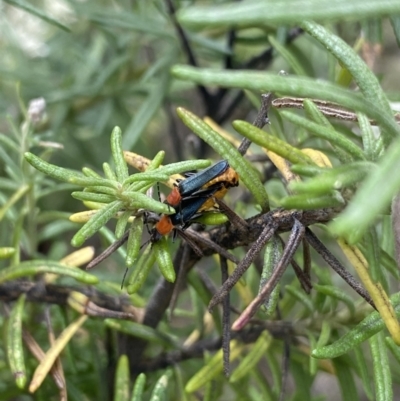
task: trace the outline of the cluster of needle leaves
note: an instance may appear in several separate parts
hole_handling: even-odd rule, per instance
[[[400,42],[400,5],[398,0],[303,0],[281,0],[274,2],[218,1],[185,3],[171,0],[65,2],[68,11],[47,10],[43,2],[5,0],[0,51],[6,64],[0,69],[1,109],[7,109],[7,119],[0,121],[0,259],[0,296],[4,303],[2,314],[4,364],[0,368],[0,392],[4,399],[141,400],[235,400],[394,400],[399,390],[400,337],[399,256],[400,177],[396,174],[400,151],[400,125],[391,103],[400,98],[398,86],[389,94],[382,89],[398,67],[387,68],[377,79],[375,67],[388,40]],[[181,232],[182,240],[166,239],[140,250],[148,237],[145,220],[151,225],[160,215],[175,211],[150,193],[159,182],[171,184],[172,175],[209,166],[210,160],[226,159],[240,176],[240,188],[231,191],[218,206],[226,217],[206,220],[215,226],[195,225]],[[120,289],[125,267],[130,269],[125,288]],[[16,9],[28,18],[20,29]],[[29,48],[21,33],[36,39]],[[340,394],[329,389],[339,383]],[[127,163],[140,170],[130,173]],[[83,267],[96,267],[90,275]]]

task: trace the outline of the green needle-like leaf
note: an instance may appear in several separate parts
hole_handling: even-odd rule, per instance
[[[22,336],[22,321],[25,302],[26,294],[22,294],[12,309],[7,326],[7,354],[12,374],[13,374],[17,385],[20,389],[24,388],[27,380],[23,347]]]
[[[116,183],[106,179],[93,177],[87,177],[83,174],[54,165],[47,162],[38,157],[31,153],[26,152],[24,156],[27,161],[34,167],[38,170],[47,175],[55,179],[69,183],[74,184],[81,186],[106,186],[114,188],[116,187]]]
[[[322,27],[322,26],[310,21],[302,21],[301,27],[327,48],[329,52],[333,54],[340,62],[352,75],[355,81],[366,98],[384,111],[390,113],[390,104],[376,77],[363,60],[355,52],[349,45],[336,35]]]
[[[230,29],[234,26],[267,26],[273,24],[278,25],[297,24],[301,21],[308,20],[316,20],[327,21],[347,19],[352,19],[358,21],[363,18],[376,18],[387,15],[395,15],[400,13],[400,5],[397,0],[366,1],[362,0],[316,0],[282,0],[276,1],[260,0],[206,6],[195,6],[184,8],[178,13],[178,19],[183,25],[193,28],[218,28],[225,27]]]
[[[141,208],[158,213],[166,214],[170,214],[174,213],[174,209],[168,205],[164,203],[155,200],[142,193],[130,191],[126,191],[121,195],[121,199],[128,205],[133,209],[137,209]]]
[[[343,198],[338,191],[332,191],[331,194],[319,196],[314,196],[308,193],[288,196],[280,200],[279,204],[286,209],[313,210],[324,208],[337,207],[344,206],[345,202]]]
[[[83,201],[89,201],[103,203],[108,203],[112,202],[116,200],[116,197],[111,195],[95,193],[88,192],[84,192],[80,191],[82,192],[72,192],[70,195],[76,199]]]
[[[340,133],[331,128],[320,125],[296,114],[292,112],[286,111],[281,111],[280,113],[283,118],[309,131],[313,134],[321,138],[325,139],[344,150],[356,159],[361,160],[365,160],[365,156],[362,150],[355,144]]]
[[[125,134],[122,143],[124,149],[128,150],[132,149],[135,144],[140,137],[140,136],[146,128],[150,121],[158,111],[167,93],[168,87],[169,89],[170,75],[166,72],[163,73],[158,81],[156,86],[155,84],[149,91],[147,98],[142,102],[141,107],[137,110],[128,127],[124,130]],[[171,65],[172,61],[169,54],[165,64],[165,71]]]
[[[129,235],[127,243],[127,248],[126,267],[132,267],[137,258],[139,254],[141,245],[142,236],[144,224],[143,223],[143,218],[135,218],[129,231]]]
[[[326,359],[335,358],[348,352],[354,347],[381,331],[385,326],[382,318],[378,312],[374,311],[364,319],[355,327],[338,340],[332,344],[313,350],[312,356],[319,359]],[[400,316],[400,294],[396,294],[390,298],[398,319]]]
[[[149,400],[152,401],[167,401],[167,397],[166,397],[168,385],[172,375],[172,373],[169,369],[166,373],[161,376],[155,385]]]
[[[336,373],[342,396],[342,401],[354,401],[359,400],[355,383],[352,370],[349,365],[349,364],[342,360],[342,358],[336,359],[333,361],[335,368]]]
[[[172,74],[180,79],[192,81],[204,85],[217,85],[223,87],[246,89],[264,92],[278,92],[284,95],[320,99],[336,103],[351,110],[360,111],[374,119],[385,128],[392,138],[400,136],[400,128],[397,124],[394,118],[388,116],[388,111],[382,112],[382,108],[377,108],[376,104],[364,98],[357,93],[326,81],[318,80],[317,82],[313,79],[305,77],[289,76],[280,76],[272,73],[249,71],[227,71],[212,69],[202,69],[188,66],[176,65],[171,70]]]
[[[387,350],[385,345],[384,334],[380,332],[371,337],[369,341],[370,345],[374,371],[375,393],[375,401],[393,401],[392,377]]]
[[[131,401],[142,401],[142,396],[146,382],[146,377],[144,373],[141,373],[136,379],[134,387],[132,391],[132,396]]]
[[[111,150],[115,166],[116,174],[118,181],[122,184],[128,177],[128,167],[126,162],[124,158],[122,147],[122,135],[120,127],[115,127],[112,132],[111,137]]]
[[[127,290],[128,294],[132,294],[137,292],[141,287],[146,279],[150,271],[156,260],[155,252],[152,252],[151,245],[149,245],[141,255],[128,281],[127,286]]]
[[[126,211],[122,213],[118,218],[115,230],[115,237],[118,239],[120,239],[123,235],[125,231],[128,221],[131,216],[132,212],[130,211]]]
[[[147,181],[155,181],[153,182],[162,181],[166,181],[169,179],[169,175],[164,173],[162,173],[157,170],[156,171],[139,173],[133,174],[126,179],[123,183],[124,186],[128,184],[130,184],[134,182]]]
[[[129,388],[130,382],[129,361],[127,355],[121,355],[118,361],[115,376],[114,399],[114,401],[129,401]]]
[[[302,181],[292,182],[290,185],[290,189],[299,193],[318,194],[322,195],[330,193],[333,190],[340,190],[362,181],[366,175],[373,173],[375,169],[375,165],[368,162],[356,162],[335,168],[328,169],[324,172],[306,181]]]
[[[266,244],[264,254],[264,260],[263,267],[260,280],[259,289],[259,293],[261,290],[268,281],[273,273],[275,267],[281,258],[282,252],[282,244],[279,237],[275,234],[270,241]],[[279,281],[269,297],[264,301],[263,305],[267,316],[272,316],[275,312],[277,304],[279,299],[280,289],[280,284]]]
[[[233,121],[233,127],[241,134],[257,144],[279,155],[292,163],[314,165],[312,159],[298,149],[294,148],[286,142],[281,140],[245,121]]]
[[[371,161],[375,161],[378,155],[375,154],[376,144],[379,139],[375,138],[369,119],[365,115],[361,113],[357,113],[357,117],[362,137],[364,152],[366,158]]]
[[[156,260],[160,270],[165,279],[170,282],[175,282],[176,276],[168,244],[166,236],[160,239],[160,240],[153,244],[153,251],[156,256]]]
[[[118,211],[122,209],[123,205],[123,201],[114,201],[109,204],[101,209],[80,229],[74,236],[71,241],[71,244],[76,247],[80,246],[89,238],[93,235],[113,217]]]
[[[107,318],[104,322],[107,326],[116,330],[122,333],[142,339],[148,341],[157,343],[161,343],[162,345],[169,346],[173,345],[174,343],[172,336],[167,335],[148,326],[135,322],[130,322]]]
[[[37,260],[33,261],[26,261],[14,266],[9,267],[0,271],[0,284],[10,280],[15,280],[19,278],[42,273],[49,273],[68,276],[87,284],[97,284],[98,278],[78,268],[65,265],[64,264],[48,260]]]
[[[367,177],[346,209],[330,226],[333,233],[340,237],[345,237],[349,242],[354,244],[360,240],[368,226],[372,224],[376,219],[379,213],[389,206],[394,195],[399,192],[400,186],[400,175],[396,173],[400,170],[400,140],[397,140],[388,150],[377,169],[376,169]]]
[[[49,16],[44,12],[31,4],[30,3],[23,0],[5,0],[5,2],[26,11],[31,14],[36,16],[44,21],[45,21],[67,32],[70,32],[70,28],[69,28],[55,19]]]
[[[288,49],[273,36],[269,34],[268,39],[268,40],[278,53],[279,53],[292,69],[296,75],[304,76],[308,76],[304,68]]]

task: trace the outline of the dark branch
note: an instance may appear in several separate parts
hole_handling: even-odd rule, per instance
[[[278,225],[272,220],[266,227],[248,251],[245,256],[233,272],[229,279],[225,281],[218,292],[214,295],[209,304],[209,311],[216,305],[222,302],[228,295],[230,291],[233,287],[240,279],[250,266],[256,257],[261,251],[264,246],[274,234],[276,230]]]
[[[93,287],[85,286],[68,286],[53,284],[46,284],[42,282],[37,282],[21,280],[15,280],[0,285],[0,301],[7,302],[15,301],[23,293],[27,294],[27,301],[32,302],[66,305],[71,292],[75,291],[82,293],[88,297],[91,302],[102,308],[114,311],[135,313],[136,308],[132,307],[130,298],[126,295],[122,295],[114,297],[103,293],[97,290]]]
[[[188,60],[188,63],[192,66],[197,67],[197,62],[190,46],[189,41],[186,34],[178,22],[176,18],[175,12],[176,12],[175,8],[171,0],[165,0],[172,22],[178,34],[180,41]],[[207,90],[203,85],[197,85],[197,88],[203,100],[206,109],[211,102],[211,96]]]
[[[224,368],[224,373],[226,377],[229,377],[230,371],[230,333],[230,299],[229,295],[224,299],[223,303],[223,307],[222,336],[223,364]],[[227,280],[229,276],[228,273],[228,268],[227,261],[224,257],[220,257],[221,273],[221,283],[224,284]]]
[[[135,364],[131,366],[131,373],[134,374],[162,369],[172,366],[179,362],[195,358],[204,358],[204,351],[215,351],[221,349],[222,342],[221,338],[201,340],[189,347],[176,350],[163,354],[154,358],[139,362],[135,358]],[[292,342],[296,344],[295,331],[290,323],[278,321],[266,322],[262,325],[258,326],[254,326],[241,331],[233,332],[231,334],[232,339],[237,339],[243,343],[248,344],[255,342],[261,333],[266,329],[269,331],[274,338],[283,339],[286,337],[292,338]]]
[[[293,227],[287,243],[283,251],[281,258],[275,267],[273,272],[268,281],[264,285],[257,296],[246,308],[239,318],[234,323],[232,327],[235,330],[240,330],[249,322],[263,302],[268,298],[282,276],[303,238],[305,231],[305,227],[296,219],[294,219]]]
[[[349,285],[351,287],[375,309],[376,309],[375,305],[367,291],[363,288],[361,284],[349,273],[339,261],[324,245],[315,235],[310,229],[307,229],[305,236],[306,239],[310,244],[323,258],[334,270],[337,274],[343,278]]]
[[[261,129],[269,122],[268,117],[268,111],[270,107],[272,100],[272,93],[261,94],[261,106],[253,123],[254,126]],[[251,144],[251,142],[248,138],[244,138],[239,146],[238,150],[241,155],[244,155],[247,151]]]

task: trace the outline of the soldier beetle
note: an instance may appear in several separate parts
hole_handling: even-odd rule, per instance
[[[174,207],[178,206],[182,200],[182,197],[180,193],[179,192],[178,187],[174,187],[169,195],[166,197],[165,202],[166,203],[171,206]]]
[[[213,181],[216,183],[215,180],[229,168],[229,164],[226,160],[222,160],[211,166],[208,168],[197,173],[191,174],[187,179],[181,180],[178,184],[178,190],[182,198],[185,197],[190,196],[202,189],[202,187]]]
[[[183,229],[187,228],[195,217],[205,211],[214,208],[215,203],[215,199],[222,199],[230,187],[238,186],[239,181],[239,177],[235,170],[231,168],[226,160],[223,160],[210,167],[197,173],[189,174],[187,178],[179,181],[178,184],[167,197],[165,202],[176,209],[176,213],[169,215],[162,215],[151,232],[151,242],[157,242],[161,237],[170,233],[178,226]]]
[[[190,197],[201,196],[211,188],[212,188],[219,183],[223,183],[223,186],[227,189],[238,185],[239,181],[239,177],[235,170],[231,168],[226,160],[223,160],[206,169],[197,173],[190,174],[187,178],[179,181],[178,186],[173,188],[173,189],[166,199],[166,203],[173,207],[177,207],[183,199]],[[225,195],[226,191],[217,198],[220,199]]]
[[[207,201],[211,195],[204,195],[198,197],[190,198],[183,200],[180,205],[181,209],[175,213],[171,215],[162,215],[160,219],[153,228],[151,232],[151,242],[155,242],[159,240],[162,236],[170,234],[178,225],[181,225],[181,228],[184,229],[190,225],[190,221],[197,215],[203,204],[207,202]]]

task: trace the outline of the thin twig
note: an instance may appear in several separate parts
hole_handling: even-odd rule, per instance
[[[265,69],[273,60],[274,51],[273,47],[269,47],[258,55],[252,58],[245,63],[241,66],[236,66],[236,69]],[[240,90],[227,106],[226,106],[224,111],[217,114],[214,119],[220,125],[224,123],[230,116],[242,101],[244,97],[244,91]],[[286,38],[286,44],[289,44],[302,34],[303,32],[301,28],[295,27],[290,30]],[[219,110],[219,107],[215,108]]]
[[[66,384],[64,372],[62,364],[59,355],[55,361],[52,368],[53,374],[53,378],[57,377],[61,377],[62,381],[60,385],[56,382],[59,389],[60,396],[60,400],[66,400],[67,398]],[[51,323],[50,307],[46,306],[44,313],[45,323],[48,334],[48,336],[50,347],[53,347],[56,340],[56,337],[54,333],[52,322]]]
[[[42,362],[46,355],[45,353],[39,345],[31,334],[27,330],[23,328],[22,331],[22,337],[26,346],[37,361],[40,363]],[[65,377],[57,370],[55,366],[53,366],[50,371],[50,373],[57,387],[60,391],[65,388]],[[62,400],[66,400],[66,398],[59,398]]]
[[[301,268],[293,258],[290,262],[301,285],[304,291],[308,294],[310,294],[312,287],[310,276],[307,276]]]
[[[310,294],[312,287],[310,276],[307,276],[295,260],[293,258],[290,262],[299,281],[304,291],[308,294]],[[285,247],[285,243],[281,237],[279,237],[280,240],[283,246],[284,247]],[[304,237],[303,239],[303,245],[304,243]]]
[[[176,12],[175,8],[171,0],[165,0],[167,7],[169,13],[173,24],[178,34],[180,41],[188,60],[188,63],[192,66],[197,67],[197,62],[193,53],[186,34],[181,26],[178,22],[176,18],[175,12]],[[211,96],[207,90],[203,85],[198,84],[197,88],[203,100],[203,102],[206,108],[210,102]]]
[[[223,357],[224,375],[229,378],[230,370],[230,299],[229,294],[224,300],[222,306],[223,310],[222,327],[222,343]],[[226,258],[220,256],[221,275],[221,279],[222,285],[228,278],[228,266]]]
[[[127,230],[120,239],[119,239],[106,248],[104,251],[90,262],[88,264],[86,267],[86,270],[89,270],[95,267],[107,258],[124,244],[128,239],[129,234],[129,230]]]
[[[269,122],[268,117],[268,111],[270,107],[272,100],[272,93],[261,94],[261,106],[253,123],[254,126],[261,129]],[[244,155],[247,151],[251,144],[251,142],[248,138],[244,138],[239,146],[238,150],[241,155]]]
[[[184,285],[187,273],[186,266],[189,258],[190,248],[188,244],[184,243],[180,245],[183,247],[182,258],[180,262],[177,277],[175,284],[173,293],[171,299],[169,310],[170,318],[172,318],[173,312],[175,308],[179,294],[181,291]]]
[[[336,118],[345,121],[351,121],[355,122],[358,121],[357,113],[347,109],[340,105],[335,103],[318,99],[309,99],[314,103],[322,114],[326,116]],[[272,106],[276,108],[287,108],[304,109],[304,102],[305,98],[289,97],[280,97],[282,98],[277,98],[272,101]],[[396,113],[394,116],[396,121],[400,122],[400,114]],[[370,125],[377,125],[377,122],[375,120],[369,119]]]
[[[228,40],[227,47],[229,52],[226,56],[225,59],[224,68],[227,70],[233,69],[233,47],[235,42],[236,36],[236,31],[234,30],[230,30],[228,34]],[[228,88],[219,88],[217,92],[214,96],[215,102],[216,102],[220,105],[223,99],[228,92]]]
[[[244,234],[248,232],[249,228],[248,223],[244,219],[234,212],[234,210],[229,207],[226,203],[219,199],[215,199],[215,200],[219,207],[220,211],[222,211],[228,218],[230,223],[233,225],[240,231]]]
[[[133,358],[136,363],[131,363],[131,373],[134,374],[164,369],[186,360],[203,357],[205,351],[215,351],[221,349],[221,338],[203,339],[198,341],[187,348],[177,349],[148,360],[139,362],[137,358]],[[282,339],[289,335],[294,336],[294,329],[292,323],[275,321],[273,322],[263,322],[264,324],[259,326],[255,326],[244,330],[231,333],[232,339],[236,339],[246,344],[254,343],[262,332],[266,329],[276,338]]]
[[[255,241],[242,260],[238,265],[229,278],[221,287],[218,292],[214,295],[209,304],[208,308],[211,310],[216,305],[222,302],[227,295],[228,295],[230,291],[248,269],[253,261],[256,257],[261,251],[266,242],[268,242],[275,232],[277,228],[277,223],[271,220],[271,223],[265,227],[259,238]]]
[[[208,273],[203,269],[195,269],[195,271],[202,283],[211,296],[215,294],[218,290],[218,289],[214,283],[214,282],[210,277]],[[237,308],[230,304],[230,311],[236,315],[240,315],[241,311]]]
[[[315,235],[309,228],[306,229],[305,238],[310,244],[323,258],[333,269],[336,273],[346,281],[349,285],[351,287],[375,309],[376,309],[375,305],[370,296],[367,292],[362,286],[344,267],[339,261],[323,244]]]
[[[216,253],[222,256],[236,264],[240,263],[239,262],[239,259],[235,256],[227,251],[227,250],[215,243],[213,241],[197,232],[193,230],[189,229],[184,232],[186,237],[192,240],[205,246],[209,249],[213,250]]]
[[[47,284],[41,281],[37,282],[21,280],[9,281],[0,285],[0,300],[3,302],[15,301],[23,293],[27,293],[27,301],[32,302],[44,303],[62,305],[67,305],[68,298],[72,292],[80,292],[88,297],[90,301],[103,308],[115,311],[128,312],[134,313],[139,309],[132,306],[130,298],[124,294],[117,296],[112,296],[104,293],[96,289],[92,286],[70,286],[55,284]]]
[[[309,243],[307,242],[305,238],[303,240],[303,271],[310,282],[311,280],[311,255]]]
[[[176,228],[175,231],[182,239],[184,239],[198,257],[203,257],[204,255],[201,249],[197,245],[196,243],[190,235],[193,230],[189,230],[189,233],[187,232],[188,230],[185,230],[185,231],[178,228]]]
[[[271,293],[282,276],[299,245],[305,233],[305,227],[295,218],[292,230],[287,243],[283,251],[282,256],[269,279],[256,297],[248,306],[241,315],[234,323],[231,330],[240,330],[246,325],[267,297],[269,297]]]
[[[290,353],[290,344],[288,336],[285,336],[284,341],[284,350],[282,362],[282,368],[281,385],[281,389],[279,397],[279,401],[283,401],[285,396],[287,381],[289,375]]]

